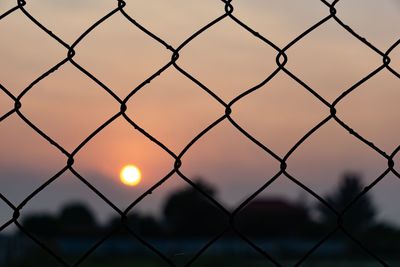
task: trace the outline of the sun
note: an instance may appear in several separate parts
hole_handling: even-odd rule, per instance
[[[142,176],[140,169],[134,165],[127,165],[123,167],[120,172],[120,179],[122,183],[128,186],[135,186],[139,184],[141,180]]]

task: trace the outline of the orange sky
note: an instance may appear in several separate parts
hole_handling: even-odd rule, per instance
[[[123,208],[173,168],[173,158],[147,139],[120,117],[92,140],[76,156],[75,167],[82,175]],[[68,63],[36,85],[23,98],[21,112],[68,151],[72,151],[88,135],[119,110],[119,104],[100,87]],[[226,102],[265,79],[276,67],[276,51],[251,35],[229,19],[225,19],[198,37],[180,52],[179,65],[211,89]],[[128,103],[127,115],[177,154],[197,134],[224,113],[224,108],[200,88],[173,68],[169,69],[133,96]],[[77,47],[74,59],[122,98],[171,59],[171,53],[127,21],[121,14],[117,13],[88,35]],[[233,207],[279,171],[279,163],[248,140],[226,121],[215,128],[194,145],[183,158],[182,171],[189,177],[202,177],[219,188],[221,201]],[[305,133],[328,115],[330,110],[284,73],[279,73],[272,81],[234,105],[232,116],[240,125],[280,156],[284,155]],[[329,21],[287,51],[289,59],[287,68],[331,102],[342,92],[382,64],[382,59],[333,21]],[[332,121],[326,125],[297,150],[288,161],[288,171],[318,193],[323,194],[330,190],[344,171],[357,171],[363,173],[366,183],[374,180],[387,166],[385,160]],[[0,191],[17,204],[26,195],[65,166],[66,159],[58,150],[51,147],[14,114],[0,123]],[[21,12],[17,11],[0,22],[0,83],[15,95],[19,94],[29,83],[65,57],[66,50],[29,21]],[[400,142],[398,102],[400,81],[385,69],[337,105],[338,116],[369,140],[390,154]],[[282,48],[308,27],[329,14],[329,10],[319,1],[289,1],[235,0],[233,14]],[[142,1],[127,1],[126,12],[175,48],[192,33],[223,13],[224,7],[220,1]],[[116,1],[102,0],[78,1],[37,0],[28,2],[26,10],[70,45],[86,29],[98,19],[116,6]],[[339,18],[383,51],[387,50],[399,37],[400,6],[396,1],[348,0],[337,5]],[[26,208],[33,210],[44,208],[53,210],[66,200],[83,198],[88,201],[105,217],[110,213],[102,210],[104,204],[94,196],[89,198],[82,184],[67,173]],[[400,211],[391,205],[400,189],[400,182],[390,174],[373,192],[382,209],[381,216],[400,222]],[[135,163],[143,170],[143,182],[138,188],[126,188],[118,182],[118,172],[125,163]],[[157,210],[159,202],[168,191],[185,184],[178,177],[174,177],[141,205],[141,209]],[[285,194],[293,199],[301,195],[301,190],[283,177],[263,195]],[[0,116],[13,107],[13,102],[0,91]],[[400,48],[391,53],[392,68],[400,70]],[[15,1],[1,0],[0,14],[13,6]],[[43,204],[54,198],[51,204]]]

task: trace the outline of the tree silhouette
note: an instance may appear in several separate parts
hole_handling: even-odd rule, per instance
[[[361,232],[366,230],[375,224],[376,209],[370,194],[366,193],[345,212],[343,218],[343,224],[347,230],[354,232]],[[360,176],[354,173],[346,173],[335,191],[325,197],[325,200],[341,213],[355,198],[365,187]],[[322,223],[328,226],[336,225],[337,221],[337,216],[323,204],[319,204],[317,208],[321,219]]]
[[[202,194],[192,187],[188,186],[171,194],[166,201],[163,212],[167,227],[174,236],[178,235],[183,236],[201,236],[219,233],[227,224],[225,216],[221,210],[220,210]],[[196,180],[196,185],[209,195],[214,197],[216,192],[214,188],[200,180]]]
[[[61,211],[59,217],[59,222],[62,234],[66,234],[71,235],[71,234],[84,235],[92,234],[98,231],[99,229],[94,216],[91,211],[88,207],[81,203],[75,202],[77,203],[71,203],[64,206]]]

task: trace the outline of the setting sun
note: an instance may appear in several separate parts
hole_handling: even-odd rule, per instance
[[[131,186],[135,186],[139,184],[141,180],[142,175],[140,169],[137,167],[133,165],[127,165],[123,167],[120,173],[120,180],[126,185]]]

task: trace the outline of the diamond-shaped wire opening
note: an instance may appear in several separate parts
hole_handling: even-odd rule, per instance
[[[124,9],[130,16],[153,33],[174,46],[178,46],[187,38],[196,31],[214,19],[224,14],[224,7],[222,2],[210,0],[204,0],[200,2],[190,2],[183,0],[171,0],[167,2],[160,0],[156,0],[151,3],[145,0],[137,0],[139,1],[129,2]],[[178,9],[179,9],[179,12],[173,12]]]
[[[312,26],[317,21],[328,15],[328,11],[324,5],[311,0],[307,0],[300,2],[285,0],[278,0],[266,1],[258,0],[252,1],[240,0],[234,2],[234,15],[243,21],[250,27],[275,43],[282,48],[306,29]]]
[[[123,227],[117,231],[116,235],[125,240],[128,236],[125,230],[129,232],[140,241],[140,240],[145,242],[144,246],[149,245],[162,255],[173,262],[182,262],[189,261],[192,257],[196,256],[202,248],[209,244],[210,240],[223,231],[228,225],[228,216],[199,192],[176,175],[173,175],[160,186],[156,188],[138,202],[135,200],[128,211],[128,217],[125,223],[127,228]],[[196,186],[212,197],[218,199],[213,186],[195,178],[193,180]],[[115,216],[109,221],[108,225],[111,229],[121,224],[121,216]],[[141,248],[137,253],[138,257],[144,256]]]
[[[61,152],[54,148],[39,135],[22,121],[15,113],[0,124],[0,144],[1,148],[0,167],[0,192],[12,202],[17,203],[21,201],[35,188],[44,182],[46,178],[62,169],[65,164],[66,159]],[[48,164],[42,166],[41,162],[44,158]]]
[[[82,33],[96,21],[110,11],[116,8],[116,2],[104,0],[75,1],[63,0],[55,2],[46,0],[44,1],[31,1],[26,4],[25,9],[41,23],[50,29],[56,34],[69,43],[71,43]]]
[[[293,175],[308,187],[315,191],[318,194],[322,194],[328,190],[339,181],[345,172],[360,172],[367,183],[379,176],[381,172],[387,168],[387,160],[378,153],[351,135],[334,121],[330,121],[320,128],[312,135],[299,147],[295,151],[289,158],[287,162],[288,166],[288,172]],[[319,166],[317,169],[311,166]]]
[[[170,149],[176,153],[180,151],[200,132],[213,122],[224,114],[224,106],[219,103],[199,87],[173,68],[167,70],[156,79],[148,85],[144,87],[129,100],[127,104],[128,109],[126,114],[153,136],[162,142]],[[190,114],[190,116],[185,116],[182,114]],[[206,105],[207,109],[203,109]]]
[[[276,68],[275,60],[277,52],[270,45],[251,35],[244,29],[231,20],[226,18],[215,25],[200,35],[192,41],[182,50],[178,65],[188,72],[195,78],[208,87],[217,95],[226,101],[230,100],[245,91],[257,85],[266,79]],[[240,73],[240,75],[234,75],[234,73]]]
[[[396,100],[400,98],[400,89],[399,91],[400,80],[389,72],[384,70],[373,77],[366,83],[363,84],[342,100],[337,106],[337,116],[365,138],[372,142],[381,149],[389,153],[395,149],[398,144],[398,138],[400,131],[392,122],[400,120],[399,113],[398,104]],[[386,133],[383,135],[383,130]]]
[[[281,72],[276,75],[271,81],[256,91],[237,102],[233,108],[232,116],[235,121],[260,141],[276,153],[281,156],[285,155],[293,145],[313,127],[329,115],[328,108],[306,91],[303,87]],[[262,124],[259,118],[255,118],[253,114],[262,114]]]
[[[286,67],[330,103],[343,92],[377,68],[382,65],[382,58],[370,48],[355,38],[334,21],[332,20],[327,22],[304,37],[286,52],[289,58],[288,63]]]
[[[7,88],[10,92],[16,96],[34,80],[55,65],[65,58],[66,50],[62,46],[36,26],[19,11],[11,14],[1,21],[0,26],[0,35],[8,37],[1,40],[2,48],[0,52],[1,61],[0,62],[0,74],[1,84]]]
[[[384,50],[388,48],[393,42],[397,41],[400,32],[396,25],[400,23],[399,14],[400,8],[397,1],[386,1],[382,3],[372,0],[354,0],[352,1],[339,1],[337,5],[336,5],[338,17],[346,24],[350,26],[355,32],[364,37],[380,49]],[[371,21],[378,21],[381,23],[371,23]],[[360,5],[366,6],[364,8],[360,9]]]
[[[134,200],[144,192],[156,181],[160,180],[170,172],[173,168],[174,158],[134,128],[122,118],[118,118],[87,143],[78,153],[75,157],[75,163],[74,168],[89,182],[94,186],[98,188],[116,204],[119,208],[124,209]],[[140,168],[142,173],[142,182],[136,187],[128,187],[120,181],[119,173],[124,166],[129,164],[133,164]]]
[[[21,112],[33,123],[45,133],[69,151],[71,151],[90,134],[120,110],[119,105],[107,92],[71,65],[68,64],[61,67],[57,72],[36,84],[21,100],[22,104]],[[92,99],[96,99],[95,103]],[[53,111],[49,114],[49,110]]]
[[[224,121],[210,131],[193,145],[182,158],[183,164],[181,170],[184,174],[190,177],[202,177],[219,188],[222,198],[230,205],[234,206],[255,191],[255,189],[262,185],[279,170],[279,162],[259,147],[250,141],[232,126],[228,121]],[[227,154],[232,155],[232,157],[226,157]]]
[[[143,244],[144,248],[150,246],[152,250],[159,254],[168,261],[187,261],[210,241],[207,241],[223,230],[228,223],[228,217],[179,177],[175,175],[169,178],[160,186],[154,189],[138,202],[135,200],[127,211],[128,215],[126,222],[126,228],[119,229],[116,234],[117,238],[125,240],[130,236],[135,238]],[[148,261],[142,247],[131,258],[132,262],[137,261],[143,258],[144,262]],[[121,216],[114,216],[107,224],[111,229],[121,224]],[[194,180],[196,184],[204,189],[211,194],[213,189],[211,185],[207,185],[200,181]],[[201,216],[207,213],[206,216]],[[118,253],[123,253],[123,250]]]
[[[103,217],[103,222],[98,218],[98,214],[102,215],[116,213],[113,209],[86,186],[82,183],[71,173],[67,172],[58,177],[57,179],[48,185],[30,200],[20,211],[21,215],[19,222],[23,226],[23,231],[28,233],[66,262],[75,262],[94,246],[98,242],[109,233],[103,224],[105,218]],[[25,258],[26,254],[20,258]],[[46,210],[42,208],[46,206]]]
[[[102,23],[95,29],[81,42],[77,48],[77,54],[74,60],[83,67],[108,86],[121,98],[125,97],[145,80],[169,62],[171,58],[171,52],[158,42],[146,34],[131,23],[121,14],[117,13]]]
[[[214,239],[226,230],[229,224],[229,217],[224,211],[200,192],[197,190],[199,189],[219,203],[219,197],[213,185],[200,179],[195,178],[191,181],[195,184],[196,188],[182,181],[180,182],[183,186],[169,192],[165,199],[162,212],[163,216],[164,229],[163,234],[159,240],[155,240],[154,246],[174,262],[179,265],[186,263],[201,255],[203,249],[207,247]],[[179,177],[175,177],[171,179],[182,179]]]

